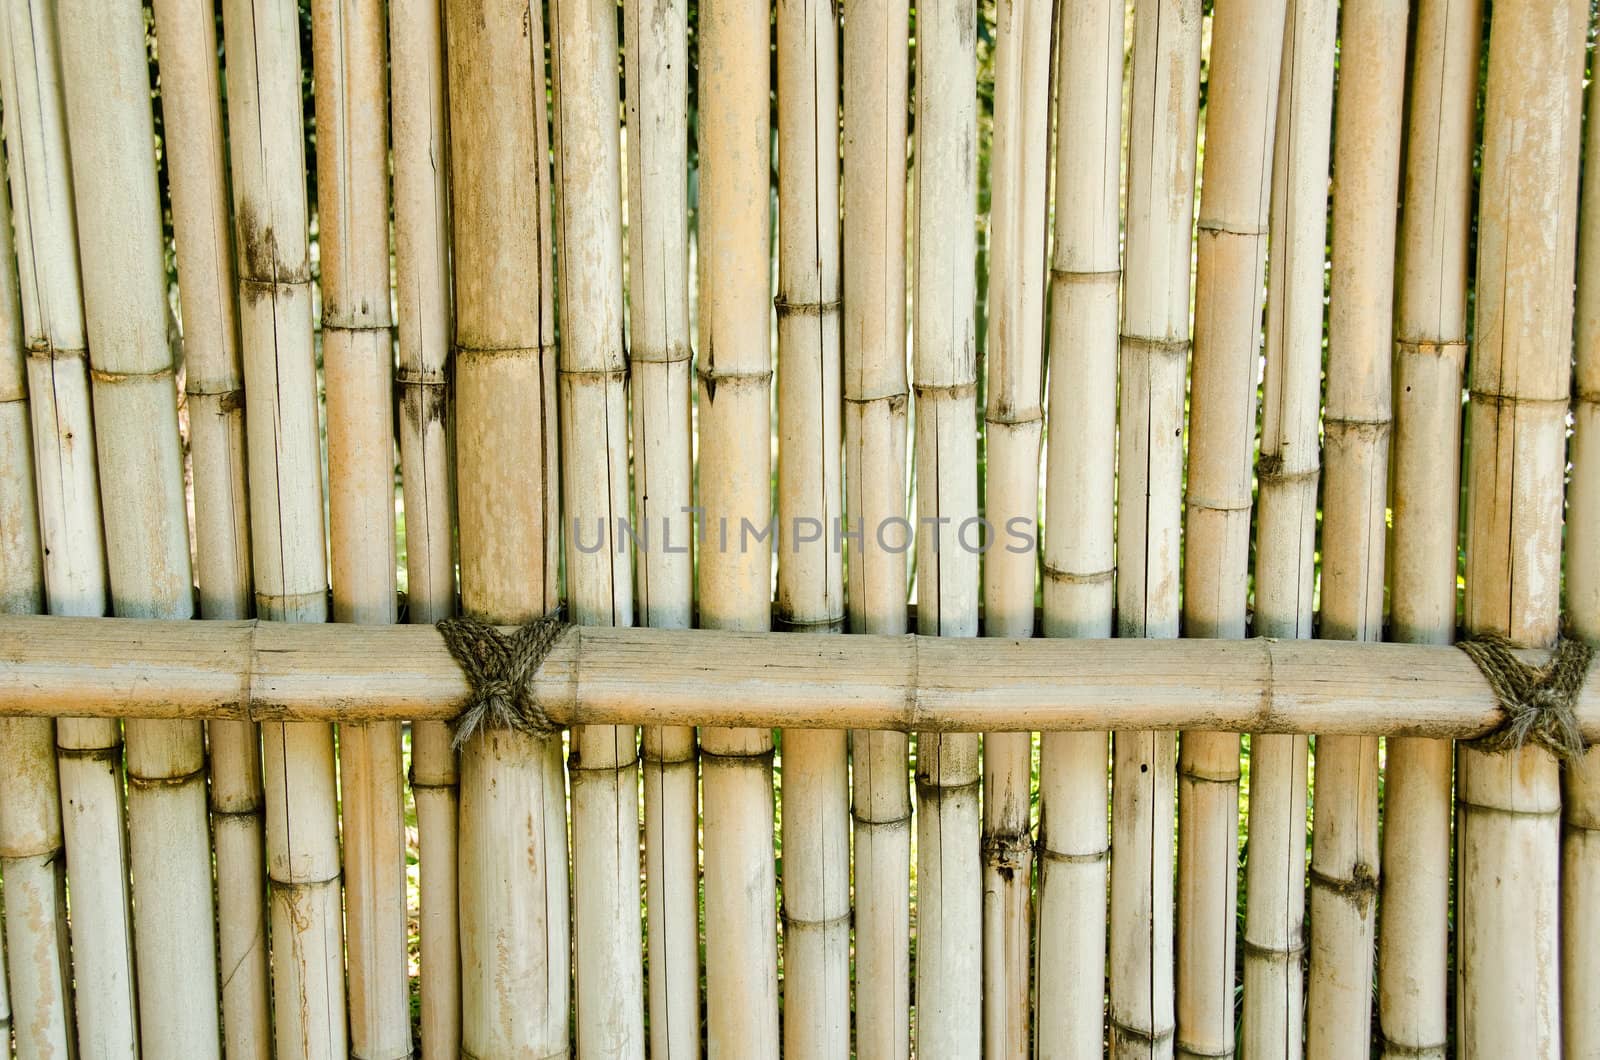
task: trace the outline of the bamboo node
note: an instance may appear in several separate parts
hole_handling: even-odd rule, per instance
[[[1586,748],[1574,707],[1585,682],[1594,651],[1586,642],[1562,635],[1547,665],[1529,666],[1513,655],[1514,644],[1501,635],[1490,633],[1459,641],[1456,646],[1471,658],[1493,690],[1506,719],[1499,728],[1471,743],[1477,749],[1493,753],[1518,750],[1530,741],[1546,748],[1559,760],[1566,763],[1581,756]]]
[[[992,834],[982,839],[982,850],[985,865],[1004,871],[1024,871],[1030,866],[1034,850],[1034,844],[1030,835],[1024,834],[1011,835],[1001,834]]]
[[[467,679],[472,692],[454,721],[454,746],[459,749],[481,728],[512,729],[543,737],[555,731],[556,727],[532,694],[532,679],[550,652],[569,627],[559,610],[528,622],[507,638],[491,625],[473,617],[445,618],[435,625]]]
[[[1376,900],[1379,884],[1376,868],[1361,861],[1355,865],[1349,878],[1341,878],[1311,867],[1309,874],[1313,888],[1345,898],[1359,906],[1367,905]]]
[[[779,317],[790,315],[811,316],[831,315],[838,312],[841,304],[838,299],[826,301],[790,301],[780,296],[774,299],[774,306]]]

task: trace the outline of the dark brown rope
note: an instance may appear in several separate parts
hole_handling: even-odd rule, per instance
[[[1547,665],[1530,667],[1514,655],[1515,644],[1499,634],[1485,634],[1458,642],[1458,647],[1473,660],[1491,687],[1506,717],[1501,727],[1471,743],[1474,747],[1491,752],[1514,751],[1531,742],[1544,747],[1565,763],[1581,756],[1586,748],[1576,712],[1577,699],[1585,683],[1594,650],[1582,640],[1561,636]]]
[[[454,746],[460,748],[480,729],[515,730],[545,737],[558,729],[533,695],[532,680],[551,650],[569,626],[559,611],[524,624],[509,636],[503,635],[496,627],[477,618],[463,616],[441,620],[435,625],[466,677],[472,692],[455,720]]]

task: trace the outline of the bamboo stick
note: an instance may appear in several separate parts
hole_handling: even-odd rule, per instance
[[[1466,350],[1468,248],[1481,20],[1479,0],[1423,0],[1416,13],[1407,137],[1395,359],[1395,415],[1390,596],[1394,640],[1449,644],[1455,632],[1462,375]],[[1447,969],[1451,836],[1452,751],[1448,743],[1393,738],[1386,743],[1378,956],[1379,1025],[1385,1057],[1445,1057],[1447,1047]]]
[[[700,555],[698,582],[701,623],[705,628],[764,631],[770,627],[771,555],[766,540],[748,538],[744,527],[766,528],[771,514],[769,270],[769,7],[751,0],[712,0],[699,7],[700,193],[698,218],[699,320],[698,410]],[[703,845],[706,969],[706,1047],[709,1056],[774,1057],[779,1055],[773,847],[772,734],[764,728],[702,731]]]
[[[990,273],[987,359],[985,518],[992,526],[984,569],[985,635],[1030,638],[1034,629],[1034,588],[1037,569],[1047,242],[1053,4],[1025,1],[999,7],[995,57],[995,116],[991,158]],[[1030,904],[1034,858],[1031,825],[1032,740],[1029,733],[995,733],[984,736],[983,783],[983,955],[984,1053],[991,1057],[1027,1058],[1030,1052]]]
[[[1255,628],[1260,635],[1289,638],[1311,636],[1318,476],[1324,252],[1337,15],[1333,4],[1317,0],[1290,0],[1285,24],[1272,183],[1266,355],[1260,451],[1255,576]],[[1301,1056],[1304,1037],[1303,959],[1305,907],[1307,741],[1303,736],[1252,735],[1244,970],[1242,1049],[1247,1056]]]
[[[552,429],[556,403],[547,120],[544,85],[542,17],[526,3],[455,1],[445,7],[456,308],[457,481],[463,610],[502,621],[522,621],[551,610],[558,604],[556,442]],[[464,748],[461,762],[459,866],[463,1055],[566,1056],[569,1039],[569,942],[565,797],[560,740],[505,731],[485,733]]]
[[[1117,531],[1118,636],[1170,638],[1178,634],[1184,394],[1189,334],[1190,273],[1201,32],[1200,6],[1193,0],[1143,0],[1135,5],[1126,232],[1125,285],[1120,353],[1119,434],[1120,504]],[[1111,864],[1110,959],[1111,1051],[1114,1057],[1171,1056],[1174,1035],[1172,833],[1175,805],[1175,745],[1166,735],[1123,733],[1113,739],[1113,849],[1120,852]]]
[[[188,619],[194,608],[172,350],[167,338],[167,308],[144,15],[138,2],[76,6],[68,0],[56,12],[70,30],[60,43],[93,378],[96,437],[103,489],[112,611],[128,617]],[[217,962],[202,727],[195,721],[139,721],[127,725],[128,802],[142,1049],[157,1055],[220,1056]]]
[[[89,372],[55,11],[52,5],[14,0],[6,7],[0,86],[17,245],[47,604],[57,614],[102,615],[107,607],[107,576],[89,388]],[[72,864],[73,977],[78,993],[76,1012],[78,1045],[87,1055],[137,1055],[138,1037],[126,831],[123,813],[121,729],[114,721],[64,719],[56,726],[63,829]]]
[[[332,605],[335,622],[395,622],[393,374],[390,325],[385,21],[382,4],[373,0],[318,0],[312,6],[323,355],[327,416]],[[373,1060],[398,1060],[411,1055],[406,909],[404,809],[400,725],[387,723],[341,725],[338,744],[344,870],[351,1056]]]
[[[778,422],[777,512],[779,521],[776,620],[780,629],[838,632],[844,621],[844,556],[832,531],[841,524],[841,428],[839,166],[839,74],[837,8],[827,0],[778,0],[776,7],[779,224],[777,318],[778,360],[777,400]],[[784,1054],[793,1057],[836,1057],[850,1052],[850,808],[846,735],[843,731],[790,728],[783,735],[783,878]]]
[[[327,579],[305,197],[298,11],[294,3],[230,0],[224,6],[225,48],[230,60],[228,83],[229,123],[241,304],[241,340],[246,384],[252,541],[257,613],[265,618],[318,623],[327,619]],[[315,1057],[347,1056],[338,834],[332,732],[326,725],[275,725],[263,728],[266,841],[277,1050]]]
[[[1408,8],[1404,0],[1349,0],[1342,11],[1340,97],[1334,145],[1333,230],[1325,434],[1326,447],[1321,631],[1324,636],[1357,640],[1381,640],[1384,620],[1384,569],[1390,439],[1395,227],[1402,131]],[[1376,737],[1326,737],[1318,740],[1315,834],[1310,873],[1311,946],[1307,1013],[1308,1054],[1314,1058],[1368,1056],[1372,1039],[1373,955],[1379,858],[1378,743]]]
[[[208,619],[235,619],[250,616],[252,587],[242,379],[220,95],[215,14],[210,4],[187,0],[159,0],[154,6],[162,100],[164,141],[180,282],[186,388],[193,481],[199,613]],[[228,970],[220,985],[223,1049],[228,1058],[265,1058],[271,1050],[264,888],[264,818],[259,730],[254,723],[218,719],[207,723],[216,887],[219,968]]]
[[[888,0],[854,6],[843,30],[844,87],[843,368],[846,516],[848,528],[861,536],[846,540],[848,626],[855,633],[904,634],[907,628],[907,561],[897,542],[909,543],[910,531],[894,539],[877,531],[907,517],[906,232],[906,146],[909,62],[907,1]],[[858,1056],[900,1058],[910,1053],[910,874],[911,816],[907,736],[897,732],[858,730],[851,733],[855,920],[855,1043]]]
[[[1108,637],[1112,633],[1117,365],[1124,6],[1104,0],[1073,0],[1058,11],[1056,226],[1051,275],[1051,359],[1048,400],[1050,420],[1043,571],[1044,634],[1051,637]],[[1036,1044],[1039,1057],[1100,1057],[1104,1041],[1108,835],[1108,744],[1104,731],[1078,734],[1047,733],[1040,740],[1039,882],[1036,957]]]
[[[440,0],[390,0],[389,43],[392,68],[407,72],[390,83],[396,279],[400,401],[399,438],[406,531],[407,605],[411,622],[430,624],[455,613],[454,501],[448,364],[451,327],[445,78]],[[455,1056],[461,1041],[460,949],[457,925],[457,814],[459,802],[458,762],[447,724],[426,721],[413,724],[411,781],[419,832],[419,924],[422,1051],[426,1058]]]
[[[1195,327],[1185,531],[1184,628],[1189,636],[1238,639],[1246,635],[1252,472],[1266,244],[1286,4],[1283,0],[1220,3],[1213,20],[1205,166],[1198,236]],[[1188,1057],[1232,1056],[1234,1050],[1240,742],[1235,734],[1191,732],[1180,737],[1176,1053]]]
[[[630,311],[635,517],[645,536],[636,555],[635,580],[639,616],[647,626],[685,629],[693,623],[691,361],[688,291],[688,12],[686,3],[651,4],[630,0],[624,4],[624,48],[628,142]],[[699,830],[698,773],[694,729],[680,726],[646,728],[643,733],[649,1054],[672,1060],[698,1060],[700,1053]]]
[[[622,232],[616,6],[613,0],[553,0],[551,4],[556,174],[560,212],[557,234],[562,320],[560,376],[566,562],[571,620],[583,625],[633,625],[631,550],[619,545],[619,521],[629,513],[626,359],[623,347]],[[645,1048],[639,873],[639,773],[637,732],[633,727],[583,726],[572,730],[570,757],[578,1050],[585,1055],[644,1058]]]
[[[1559,633],[1562,496],[1570,371],[1571,307],[1587,6],[1577,1],[1560,4],[1504,3],[1496,6],[1488,59],[1480,200],[1476,346],[1468,411],[1471,457],[1467,494],[1466,629],[1498,631],[1522,643],[1544,645]],[[1562,1044],[1558,967],[1560,790],[1558,766],[1549,754],[1534,747],[1499,755],[1461,747],[1458,758],[1457,1043],[1464,1055],[1555,1056]]]

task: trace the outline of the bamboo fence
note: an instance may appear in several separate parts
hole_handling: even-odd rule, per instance
[[[0,17],[0,738],[0,1056],[426,1057],[1399,1057],[1588,1055],[1600,1037],[1593,970],[1600,759],[1547,738],[1560,728],[1600,741],[1600,684],[1571,642],[1600,643],[1600,165],[1582,169],[1590,7],[1576,0],[1022,0],[1001,5],[633,0],[223,0],[3,0]],[[1513,662],[1479,662],[1452,641],[1507,635]],[[1503,749],[1509,719],[1535,718],[1534,742]]]

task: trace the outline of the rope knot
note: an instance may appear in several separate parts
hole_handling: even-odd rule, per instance
[[[568,626],[559,611],[527,622],[507,637],[492,625],[477,618],[464,616],[441,620],[436,626],[453,658],[462,670],[472,691],[455,720],[454,746],[459,749],[481,728],[519,731],[545,737],[558,729],[533,695],[532,680]]]
[[[1576,713],[1577,700],[1586,679],[1594,651],[1584,641],[1561,636],[1548,663],[1543,666],[1526,665],[1514,655],[1515,644],[1499,634],[1486,634],[1458,642],[1458,647],[1472,659],[1495,693],[1506,719],[1499,728],[1472,743],[1481,750],[1498,752],[1518,750],[1530,741],[1549,750],[1559,761],[1568,762],[1580,757],[1587,748]]]

